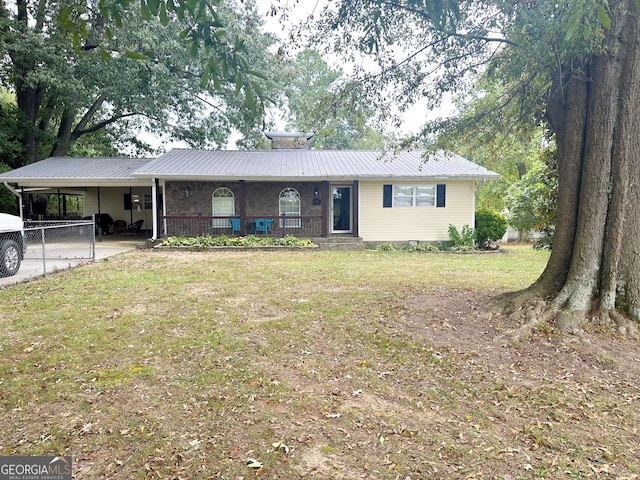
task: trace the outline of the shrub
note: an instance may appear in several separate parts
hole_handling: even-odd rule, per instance
[[[402,250],[412,252],[436,252],[441,250],[436,244],[430,243],[419,243],[417,244],[404,244],[401,248]]]
[[[469,251],[475,249],[475,239],[476,235],[474,230],[467,225],[463,225],[461,234],[455,225],[450,224],[448,230],[449,236],[452,244],[451,250],[456,251]]]
[[[507,222],[505,217],[499,213],[488,209],[480,209],[475,212],[476,234],[476,239],[479,249],[487,248],[490,242],[500,240],[505,234],[507,227]]]
[[[300,240],[293,236],[289,235],[282,238],[263,237],[259,237],[255,235],[250,235],[242,237],[229,237],[225,235],[214,237],[210,235],[205,235],[196,237],[169,237],[160,243],[159,246],[177,247],[175,246],[198,248],[204,248],[217,246],[228,247],[253,247],[276,246],[309,247],[314,245],[311,240]]]

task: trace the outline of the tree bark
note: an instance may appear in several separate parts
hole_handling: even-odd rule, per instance
[[[546,299],[547,308],[541,319],[555,319],[556,326],[563,331],[578,333],[585,318],[600,323],[615,322],[623,332],[636,332],[635,325],[640,319],[640,117],[636,112],[640,103],[640,42],[639,17],[634,0],[625,0],[618,3],[613,12],[612,25],[606,32],[605,51],[580,69],[558,71],[548,99],[547,116],[556,134],[558,152],[559,186],[556,227],[553,250],[547,266],[540,278],[528,291],[526,295]]]

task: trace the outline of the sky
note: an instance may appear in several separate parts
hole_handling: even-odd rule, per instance
[[[305,19],[310,15],[318,15],[327,4],[329,0],[277,0],[263,1],[257,0],[258,9],[265,14],[265,29],[281,38],[285,38],[292,25]],[[402,134],[418,133],[425,121],[451,115],[455,109],[449,95],[442,100],[442,106],[438,110],[430,111],[426,105],[426,100],[418,102],[402,114],[403,123],[397,131]],[[282,10],[282,6],[289,7],[288,16],[288,22],[281,24],[279,16],[271,16],[267,15],[273,6]],[[344,69],[344,65],[334,58],[329,57],[324,59],[329,64]],[[282,128],[284,128],[284,122],[282,122]]]
[[[282,39],[286,39],[288,33],[292,26],[313,14],[318,15],[328,0],[256,0],[258,9],[264,16],[266,30]],[[400,134],[405,135],[418,133],[424,123],[428,120],[450,115],[454,110],[452,100],[448,97],[442,100],[442,108],[430,112],[426,105],[426,100],[418,102],[401,114],[403,121],[399,128],[394,130]],[[288,20],[284,23],[280,21],[280,15],[274,16],[268,14],[272,6],[277,7],[282,13],[282,6],[290,7],[288,11]],[[230,150],[237,149],[235,142],[241,137],[237,134],[231,136],[226,147]],[[277,130],[285,130],[285,122],[277,117],[277,112],[273,112]],[[325,59],[328,64],[344,69],[344,65],[334,58],[329,57]],[[177,148],[186,148],[186,144],[179,142],[166,144],[166,149]]]

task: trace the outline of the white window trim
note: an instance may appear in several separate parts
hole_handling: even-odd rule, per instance
[[[212,212],[212,216],[225,215],[235,215],[235,196],[232,190],[227,187],[218,187],[213,191],[211,199]],[[215,207],[215,198],[232,198],[232,212],[216,212]],[[212,219],[212,227],[217,228],[229,228],[230,225],[228,219]],[[216,192],[228,192],[230,195],[220,196],[216,196]]]
[[[282,189],[278,197],[279,215],[280,217],[288,215],[301,216],[301,197],[299,192],[296,188],[289,187]],[[282,208],[282,198],[293,198],[297,199],[297,213],[293,214],[290,212],[284,212]],[[284,220],[281,218],[279,222],[280,229],[281,228],[301,228],[301,219],[299,218],[288,219]],[[287,191],[296,193],[294,194],[296,195],[291,197],[282,195]]]
[[[412,185],[392,184],[392,208],[429,208],[436,207],[437,201],[437,184],[422,184]],[[427,204],[417,205],[417,199],[418,197],[416,193],[419,188],[428,189],[432,189],[433,194],[429,196],[433,199],[431,204]],[[396,199],[400,197],[396,190],[400,188],[405,189],[412,189],[411,196],[411,205],[397,203]],[[408,198],[408,196],[404,198]]]

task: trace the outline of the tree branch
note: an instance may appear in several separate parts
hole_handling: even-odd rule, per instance
[[[517,42],[504,38],[499,38],[484,36],[471,35],[448,31],[442,32],[447,36],[458,37],[473,40],[477,40],[487,42],[496,42],[518,47],[520,46]],[[383,1],[379,2],[384,5],[414,14],[433,24],[431,16],[423,10],[393,1]]]
[[[74,129],[73,134],[74,136],[77,132],[82,132],[86,127],[102,104],[106,99],[106,94],[103,93],[96,99],[83,116]],[[80,133],[78,136],[82,134]]]
[[[82,130],[74,129],[73,138],[74,140],[78,139],[81,135],[92,133],[97,131],[121,119],[129,117],[138,115],[147,117],[152,118],[145,114],[140,112],[132,112],[124,114],[117,115],[98,123],[89,128]]]

